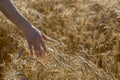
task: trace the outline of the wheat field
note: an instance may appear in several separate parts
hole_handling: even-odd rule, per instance
[[[0,12],[0,80],[120,80],[120,24],[120,0],[13,0],[13,2],[19,11],[35,26],[44,33],[56,41],[54,42],[46,42],[47,46],[49,52],[42,58],[31,57],[29,51],[27,43],[25,38],[22,32],[8,19]]]

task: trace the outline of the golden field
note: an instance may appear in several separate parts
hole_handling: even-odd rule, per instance
[[[26,40],[22,32],[10,21],[0,12],[0,80],[120,80],[120,24],[120,0],[13,0],[13,2],[21,13],[35,26],[44,33],[56,41],[54,42],[46,42],[47,46],[49,52],[42,58],[39,59],[35,57],[31,57],[29,51]]]

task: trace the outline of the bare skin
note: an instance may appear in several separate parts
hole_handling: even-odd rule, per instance
[[[11,0],[0,0],[0,9],[7,18],[8,18],[16,25],[22,30],[25,36],[28,43],[29,49],[32,56],[33,56],[34,53],[37,57],[42,57],[42,55],[46,53],[47,50],[46,45],[44,41],[45,40],[46,40],[50,41],[51,39],[47,37],[47,36],[42,33],[36,28],[22,15],[15,7],[12,3]]]

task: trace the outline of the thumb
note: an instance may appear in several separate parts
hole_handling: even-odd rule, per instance
[[[42,34],[42,38],[47,41],[53,42],[57,42],[55,40],[51,38],[44,34]]]

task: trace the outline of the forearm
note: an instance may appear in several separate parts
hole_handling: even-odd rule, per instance
[[[0,0],[0,9],[4,14],[5,16],[9,18],[9,19],[21,29],[24,31],[25,31],[33,26],[31,24],[22,14],[20,14],[18,10],[17,12],[17,10],[11,2],[10,0]]]

